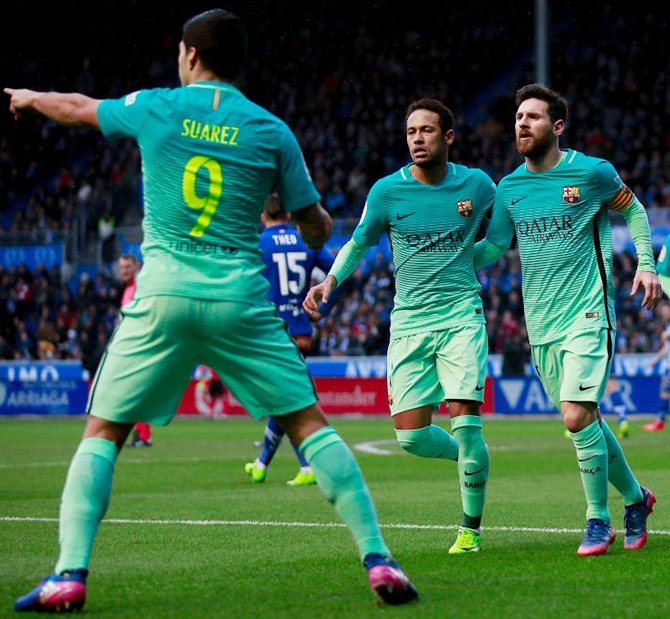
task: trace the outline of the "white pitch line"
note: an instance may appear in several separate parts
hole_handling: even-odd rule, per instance
[[[347,526],[342,523],[322,523],[267,521],[245,520],[238,521],[218,520],[167,520],[151,519],[147,520],[141,519],[104,519],[102,523],[117,524],[167,525],[210,526],[247,526],[270,527],[298,527],[321,528],[343,528]],[[532,532],[562,534],[567,533],[581,533],[582,529],[531,527],[497,526],[486,526],[481,529],[487,531],[524,532]],[[381,528],[390,529],[425,530],[458,530],[458,525],[429,525],[407,524],[380,524]],[[22,517],[0,516],[0,522],[58,522],[59,518],[35,517]],[[670,531],[649,530],[649,534],[660,535],[670,535]]]
[[[150,462],[152,464],[163,463],[188,462],[192,463],[221,461],[220,457],[213,456],[208,458],[195,457],[181,458],[174,458],[154,459],[150,460],[138,458],[125,457],[122,455],[117,461],[117,463],[128,464],[146,464]],[[6,463],[0,464],[0,469],[38,468],[43,467],[47,468],[54,467],[69,467],[71,461],[64,461],[60,462],[43,462],[21,463]]]
[[[401,449],[395,439],[386,439],[384,440],[368,441],[354,444],[353,448],[358,451],[370,454],[384,456],[404,456],[409,454]],[[70,461],[56,462],[0,463],[0,470],[5,470],[31,468],[38,468],[69,467]],[[185,462],[196,463],[221,461],[219,457],[214,456],[206,458],[199,457],[163,458],[150,460],[152,464],[164,463]],[[149,460],[143,458],[133,458],[122,454],[117,462],[121,464],[146,464]],[[490,446],[488,451],[504,451],[521,450],[521,448],[504,446]],[[534,450],[542,450],[547,447],[543,445],[535,445],[533,446],[523,447],[523,451]],[[390,446],[390,449],[383,449],[384,445]]]
[[[67,466],[69,463],[61,462],[41,462],[37,463],[11,463],[13,464],[6,463],[0,464],[0,469],[30,468],[38,468],[43,467],[48,468],[52,467]]]
[[[363,442],[354,444],[354,449],[361,452],[376,455],[389,456],[408,455],[398,444],[396,440],[392,439],[390,440],[380,440]],[[537,451],[546,449],[547,445],[536,445],[519,447],[505,446],[488,446],[490,452],[515,451]],[[395,448],[387,449],[380,448],[383,445],[395,446]]]
[[[354,448],[359,451],[376,455],[397,455],[402,452],[399,451],[397,440],[391,439],[393,440],[381,440],[358,443],[354,445]],[[379,445],[393,445],[397,448],[392,450],[378,448]]]

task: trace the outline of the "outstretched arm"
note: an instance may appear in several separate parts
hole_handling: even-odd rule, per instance
[[[97,114],[97,110],[101,100],[76,93],[40,92],[27,89],[19,89],[5,88],[4,92],[10,96],[10,111],[17,120],[28,114],[39,113],[62,125],[77,128],[89,128],[100,130]]]

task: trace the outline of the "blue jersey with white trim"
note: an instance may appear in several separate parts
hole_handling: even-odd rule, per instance
[[[259,245],[265,266],[263,274],[270,284],[269,299],[276,305],[279,316],[286,322],[290,335],[295,336],[312,336],[312,324],[302,305],[310,286],[314,270],[318,268],[325,273],[329,271],[334,261],[334,256],[326,249],[314,250],[307,247],[295,228],[287,224],[269,226],[262,232]]]

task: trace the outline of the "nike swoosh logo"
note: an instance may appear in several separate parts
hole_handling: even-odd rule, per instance
[[[399,214],[396,214],[396,219],[398,220],[402,220],[414,214],[414,212],[410,213],[404,214],[403,215]]]
[[[476,471],[471,472],[465,471],[464,472],[465,475],[468,476],[474,475],[480,473],[487,468],[485,466],[480,469]]]
[[[585,387],[580,384],[579,389],[580,391],[584,391],[592,389],[596,387],[596,385]]]
[[[511,200],[511,205],[515,205],[516,204],[522,200],[525,199],[526,196],[513,200]]]
[[[595,455],[582,459],[578,458],[578,462],[584,462],[592,459],[598,457],[597,455]]]
[[[484,389],[484,387],[482,386],[477,385],[475,388],[476,391],[480,391]]]

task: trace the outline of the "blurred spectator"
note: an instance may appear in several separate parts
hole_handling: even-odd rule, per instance
[[[96,367],[103,348],[118,322],[122,291],[127,290],[125,280],[106,275],[101,266],[93,281],[85,271],[78,279],[75,295],[61,281],[60,269],[56,267],[48,271],[41,265],[34,274],[22,265],[6,270],[0,266],[0,353],[6,358],[33,359],[49,355],[53,358],[82,358],[90,370]],[[394,284],[392,266],[379,251],[370,262],[372,267],[366,275],[361,267],[345,282],[347,287],[331,314],[316,325],[311,354],[319,356],[382,355],[386,353]],[[490,271],[483,269],[480,275],[489,336],[490,352],[511,356],[521,344],[523,363],[529,362],[520,285],[513,256],[496,264]],[[663,327],[655,316],[640,308],[640,299],[629,296],[634,271],[631,254],[625,253],[615,259],[617,286],[616,304],[619,321],[615,346],[617,352],[651,352],[657,349]],[[507,294],[501,293],[498,281],[510,281]],[[134,256],[126,255],[124,262],[136,261]],[[56,350],[39,343],[51,342]]]
[[[243,88],[250,98],[268,106],[294,129],[322,198],[337,220],[359,217],[371,183],[405,163],[402,102],[429,91],[463,113],[457,119],[458,140],[449,157],[455,162],[484,168],[496,181],[519,165],[508,109],[516,85],[528,82],[532,64],[518,61],[528,49],[528,38],[510,36],[523,20],[532,29],[530,13],[492,11],[469,22],[466,14],[458,31],[445,39],[440,18],[411,26],[383,13],[374,3],[362,3],[358,11],[325,22],[307,8],[303,15],[311,27],[277,28],[283,9],[271,6],[250,55],[252,63]],[[5,358],[37,358],[39,351],[36,331],[45,307],[58,335],[55,356],[79,355],[93,367],[96,348],[112,328],[122,286],[109,275],[117,252],[117,231],[123,219],[141,220],[140,156],[136,146],[127,140],[111,144],[86,131],[66,136],[53,124],[37,119],[21,128],[34,134],[32,146],[18,147],[13,129],[0,134],[0,215],[6,216],[5,242],[42,244],[64,229],[77,230],[77,252],[92,239],[102,242],[102,277],[83,276],[73,291],[63,285],[60,270],[40,267],[32,274],[22,265],[0,270],[0,354]],[[569,16],[571,27],[553,33],[552,84],[568,96],[573,111],[567,138],[576,149],[608,157],[649,209],[670,210],[670,138],[667,89],[670,61],[668,55],[643,53],[651,41],[664,39],[668,16],[648,7],[591,8],[584,2]],[[316,327],[313,355],[385,354],[393,292],[393,274],[385,254],[380,251],[346,282],[347,289],[332,315]],[[492,352],[501,352],[525,331],[518,260],[512,250],[499,263],[479,272]],[[640,311],[640,299],[629,297],[635,266],[631,254],[615,255],[615,291],[619,321],[616,346],[618,352],[650,352],[659,344],[656,318]],[[101,72],[89,58],[71,67],[58,65],[58,80],[107,93],[116,92],[124,63],[116,56]],[[138,85],[164,85],[174,77],[172,68],[177,40],[167,36],[160,49],[134,54],[145,66],[135,66]],[[20,66],[27,79],[39,83],[48,78],[38,62]],[[602,39],[595,45],[590,23],[602,23]],[[623,45],[629,32],[642,33],[634,46]],[[89,54],[116,54],[107,48],[96,51],[93,45]],[[42,155],[45,149],[56,154],[47,162]],[[492,86],[490,68],[495,66],[496,86]]]
[[[505,340],[502,347],[502,376],[523,376],[527,373],[525,368],[530,361],[530,348],[525,327],[518,329],[513,335]]]
[[[59,337],[54,325],[47,317],[42,317],[33,336],[37,341],[38,357],[41,359],[54,359]],[[46,313],[48,316],[48,307],[45,307]]]
[[[98,221],[98,232],[102,247],[101,254],[102,264],[109,266],[116,260],[116,223],[109,210],[105,210],[100,217]]]
[[[339,183],[334,182],[324,196],[323,203],[324,207],[327,209],[333,218],[340,218],[348,216],[348,207],[346,195]]]

